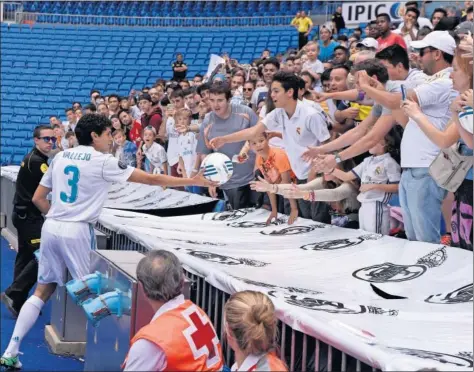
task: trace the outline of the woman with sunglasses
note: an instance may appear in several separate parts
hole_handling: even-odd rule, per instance
[[[16,318],[27,298],[30,290],[36,283],[38,266],[35,262],[34,252],[39,248],[40,237],[44,219],[40,211],[32,202],[33,195],[48,167],[48,156],[51,152],[56,141],[53,129],[48,126],[37,126],[34,131],[33,136],[35,145],[31,152],[26,155],[21,164],[16,183],[16,190],[14,198],[14,207],[12,215],[12,223],[17,230],[18,240],[18,251],[15,263],[13,282],[1,295],[1,300],[12,314]]]

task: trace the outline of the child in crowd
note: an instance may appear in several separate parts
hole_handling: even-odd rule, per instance
[[[192,114],[190,110],[184,108],[176,111],[174,118],[175,129],[178,134],[177,143],[177,152],[179,157],[177,170],[178,174],[185,178],[190,177],[194,174],[194,167],[197,155],[196,151],[197,141],[197,135],[190,130],[191,120]],[[190,192],[200,193],[200,187],[186,187],[186,190]]]
[[[390,152],[394,147],[394,142],[393,138],[387,135],[385,138],[372,148],[369,151],[372,156],[365,158],[363,162],[348,172],[344,172],[336,168],[332,173],[334,176],[344,181],[359,179],[361,183],[360,192],[357,199],[361,202],[361,207],[359,211],[359,219],[360,229],[371,232],[389,235],[390,229],[390,216],[388,203],[393,193],[397,193],[401,176],[401,171],[400,167],[395,160],[391,157]]]
[[[286,184],[291,183],[295,178],[290,165],[289,160],[284,150],[278,148],[270,147],[267,133],[264,133],[249,141],[251,150],[256,154],[255,168],[257,173],[262,178],[272,185],[277,190],[279,184],[283,183]],[[278,211],[285,212],[283,199],[278,203],[278,197],[276,191],[267,193],[270,201],[271,209],[271,214],[267,220],[267,224],[271,223],[273,219],[277,219]],[[288,222],[290,225],[294,223],[298,216],[298,208],[296,200],[290,198],[290,216]],[[282,204],[279,209],[279,204]]]
[[[319,55],[319,45],[313,41],[309,41],[305,47],[306,55],[308,60],[303,64],[302,71],[308,71],[314,79],[313,88],[320,87],[320,76],[324,71],[324,67],[322,62],[318,59]]]
[[[73,148],[78,146],[77,138],[76,137],[74,132],[70,131],[68,131],[65,136],[65,140],[66,139],[68,144],[68,148]]]
[[[67,142],[65,138],[65,131],[63,126],[61,125],[54,125],[53,127],[53,131],[56,138],[56,145],[57,147],[60,151],[64,150],[63,145],[65,142],[66,144],[66,149],[67,147]]]
[[[112,123],[112,134],[117,130],[122,128],[122,125],[120,120],[118,116],[118,115],[113,114],[110,118],[110,119]]]
[[[142,165],[144,156],[150,162],[151,166],[148,172],[155,174],[159,174],[157,173],[168,175],[168,165],[166,153],[165,149],[159,144],[155,140],[157,136],[156,130],[151,126],[147,126],[143,131],[143,142],[137,152],[137,167],[141,169]]]
[[[123,129],[116,129],[113,134],[113,138],[114,142],[112,154],[118,159],[125,164],[133,167],[137,167],[137,158],[136,160],[137,147],[134,143],[127,140],[125,132]]]

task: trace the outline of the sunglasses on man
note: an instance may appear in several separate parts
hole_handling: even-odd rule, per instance
[[[57,138],[53,136],[42,136],[44,137],[39,137],[37,138],[42,139],[45,143],[49,143],[50,142],[54,144],[55,142],[56,144]]]

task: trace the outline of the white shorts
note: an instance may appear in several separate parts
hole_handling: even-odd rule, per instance
[[[51,283],[56,283],[61,286],[64,286],[68,270],[73,279],[79,279],[90,273],[90,251],[96,249],[96,240],[93,225],[81,222],[65,222],[47,218],[42,227],[40,249],[40,256],[38,266],[38,283],[46,284]]]
[[[390,220],[389,207],[381,202],[377,201],[373,202],[362,202],[359,211],[359,228],[368,232],[377,233],[385,235],[389,235],[390,229]]]

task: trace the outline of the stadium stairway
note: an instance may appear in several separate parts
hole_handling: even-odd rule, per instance
[[[210,54],[227,52],[241,63],[248,63],[259,56],[266,47],[274,54],[285,51],[290,47],[297,47],[297,34],[293,27],[239,28],[234,29],[214,28],[142,28],[34,25],[35,27],[1,24],[1,136],[0,159],[2,165],[19,164],[33,144],[31,137],[32,129],[40,123],[47,124],[51,115],[56,115],[64,119],[64,109],[76,101],[87,105],[91,88],[99,89],[105,95],[115,93],[127,96],[132,88],[137,89],[152,85],[158,78],[172,78],[171,64],[178,52],[183,53],[185,62],[189,65],[188,76],[206,72]]]

